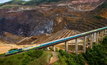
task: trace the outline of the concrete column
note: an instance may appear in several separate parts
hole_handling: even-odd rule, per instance
[[[102,33],[101,35],[101,39],[103,42],[103,39],[104,31],[100,32]]]
[[[47,47],[48,52],[49,51],[49,47]]]
[[[76,37],[75,44],[75,48],[76,56],[78,56],[78,39]]]
[[[107,35],[107,30],[105,28],[105,32],[104,33],[106,37]]]
[[[65,51],[68,52],[68,41],[66,41],[65,44]]]
[[[107,29],[104,30],[106,30],[105,34],[107,37]]]
[[[94,33],[94,42],[96,42],[96,33]]]
[[[55,45],[53,45],[53,51],[55,51]]]
[[[104,31],[104,36],[106,33],[106,28]]]
[[[99,32],[97,32],[96,41],[97,46],[98,44],[99,36]]]
[[[91,50],[93,46],[93,34],[91,34],[91,44],[90,42],[91,46]]]
[[[86,36],[84,36],[84,40],[82,41],[84,41],[83,45],[84,51],[85,54],[86,50]]]

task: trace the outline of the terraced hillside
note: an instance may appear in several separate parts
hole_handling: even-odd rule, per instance
[[[63,38],[77,34],[88,31],[99,28],[107,26],[107,22],[106,15],[103,14],[106,14],[106,8],[107,8],[106,4],[107,2],[105,0],[89,1],[87,0],[87,3],[85,0],[84,4],[82,1],[77,2],[79,3],[71,4],[69,3],[69,6],[65,4],[62,4],[65,6],[61,6],[61,4],[61,3],[54,6],[50,2],[51,6],[41,6],[44,4],[40,4],[42,5],[37,7],[27,9],[28,6],[22,6],[22,8],[13,9],[11,8],[1,9],[0,12],[0,34],[1,34],[0,38],[4,40],[6,42],[14,44],[23,45],[27,45],[38,44],[48,42],[54,40],[60,39]],[[84,8],[84,9],[80,11],[81,10],[73,10],[73,8],[75,8],[79,9],[79,7],[81,4],[81,9]],[[90,9],[91,10],[87,10],[87,9],[88,7],[90,7]],[[67,4],[69,1],[66,1]],[[82,6],[84,5],[85,7]],[[60,6],[58,6],[59,4]]]

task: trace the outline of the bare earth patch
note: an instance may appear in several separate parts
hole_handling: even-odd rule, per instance
[[[50,65],[59,60],[58,55],[60,53],[55,52],[51,52],[53,56],[50,58],[50,60],[49,65]]]
[[[7,46],[0,46],[0,54],[2,54],[6,52],[12,48],[13,47]]]

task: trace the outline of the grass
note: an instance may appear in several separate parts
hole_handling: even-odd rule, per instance
[[[98,15],[93,15],[92,18],[101,19],[102,19],[104,18]]]
[[[4,6],[3,9],[10,8],[14,7],[12,6]]]
[[[52,53],[48,52],[45,51],[42,56],[38,59],[36,59],[28,64],[26,65],[47,65],[48,64],[47,59],[49,59],[48,56],[52,57],[51,56],[51,54]]]
[[[107,65],[107,37],[105,37],[102,43],[101,41],[99,45],[97,45],[94,43],[93,42],[93,46],[94,44],[93,49],[88,49],[88,47],[86,53],[80,54],[79,53],[77,57],[75,54],[70,54],[62,50],[59,50],[60,55],[59,56],[59,61],[58,61],[52,64],[55,65],[86,65],[84,64],[88,63],[88,65]]]
[[[37,59],[42,56],[43,52],[43,50],[33,50],[29,51],[22,53],[17,54],[10,56],[2,58],[0,58],[0,65],[25,65],[31,62],[32,61],[36,60]]]
[[[56,62],[52,65],[85,65],[85,61],[84,57],[80,54],[77,56],[74,54],[70,54],[62,50],[59,50],[60,55],[57,57],[59,57],[59,61]]]
[[[0,56],[4,56],[6,54],[0,54]]]

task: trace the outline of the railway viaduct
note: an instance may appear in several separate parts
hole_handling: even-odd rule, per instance
[[[70,40],[75,40],[75,53],[76,53],[76,55],[78,55],[78,40],[79,38],[83,38],[83,53],[85,53],[86,52],[86,45],[87,43],[90,43],[90,47],[89,48],[92,49],[93,46],[93,42],[95,42],[96,45],[98,45],[99,44],[99,39],[101,41],[103,40],[103,37],[107,35],[107,27],[103,27],[103,28],[95,29],[95,30],[92,30],[84,33],[85,33],[77,34],[78,35],[70,36],[70,37],[67,37],[62,39],[56,40],[55,41],[47,42],[47,43],[43,43],[43,44],[47,44],[46,46],[44,46],[43,49],[44,47],[47,47],[47,50],[49,50],[49,46],[53,46],[53,49],[55,51],[55,45],[59,44],[63,42],[65,43],[65,51],[68,52],[68,41],[70,41]],[[89,42],[87,37],[89,36],[90,37],[90,41]],[[88,42],[87,41],[88,41]],[[41,47],[42,48],[42,47]]]

